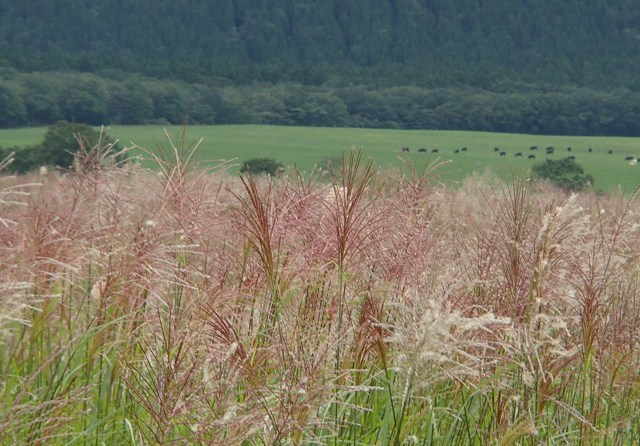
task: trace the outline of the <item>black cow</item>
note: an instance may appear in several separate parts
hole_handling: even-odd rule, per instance
[[[418,152],[426,153],[427,151],[427,149],[425,148],[420,148],[419,147]]]
[[[529,156],[528,154],[528,159],[535,159],[535,155],[534,154],[530,154]]]
[[[439,151],[439,149],[435,148],[434,148],[430,151],[433,153],[438,153]],[[426,149],[425,150],[426,152]]]
[[[592,148],[588,148],[588,152],[591,153],[593,151]]]
[[[632,156],[627,156],[626,158],[625,156],[625,161],[630,161],[634,159],[634,157]]]
[[[611,154],[609,155],[613,154],[613,150],[608,150],[608,154]]]
[[[467,147],[463,147],[461,150],[462,152],[466,152],[467,151]]]
[[[568,152],[572,151],[572,148],[571,147],[567,147],[567,151],[570,151]]]
[[[531,150],[536,150],[539,148],[536,146],[532,146],[528,149]]]
[[[495,147],[494,150],[494,152],[498,152],[501,150],[497,147]]]
[[[517,157],[521,157],[522,155],[522,153],[520,152],[518,152],[513,156]]]
[[[458,149],[457,149],[453,151],[455,152],[453,153],[457,154],[461,151]]]
[[[500,152],[500,156],[506,156],[506,152]]]

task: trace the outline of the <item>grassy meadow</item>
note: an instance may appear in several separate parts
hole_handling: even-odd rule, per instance
[[[328,183],[314,177],[242,178],[227,175],[220,166],[202,170],[188,163],[188,152],[163,141],[171,157],[149,170],[132,164],[120,169],[108,168],[110,154],[96,151],[81,155],[80,164],[92,168],[67,175],[0,176],[0,424],[0,445],[512,445],[634,445],[640,443],[640,248],[640,204],[624,194],[571,194],[517,177],[505,181],[474,175],[457,188],[443,187],[430,172],[377,170],[355,153],[345,158],[341,176]],[[373,148],[377,131],[336,131],[334,142]],[[261,140],[265,149],[276,144],[263,133],[272,129],[247,127],[246,155]],[[307,162],[324,153],[321,138],[309,129],[287,129],[318,143]],[[297,143],[281,143],[281,160],[295,159]],[[223,148],[228,142],[219,132],[212,139]],[[389,141],[377,141],[380,152]]]
[[[448,184],[458,185],[471,173],[488,171],[498,175],[509,177],[513,171],[526,171],[534,161],[529,159],[527,155],[535,153],[537,163],[545,159],[545,147],[555,146],[555,158],[573,155],[586,172],[595,178],[595,190],[614,191],[620,186],[628,194],[640,187],[640,166],[631,166],[623,160],[627,156],[640,157],[640,138],[525,135],[459,131],[443,131],[294,127],[248,125],[230,126],[189,126],[188,138],[194,141],[203,140],[194,158],[205,163],[221,159],[232,160],[230,171],[236,173],[241,162],[252,157],[270,157],[287,165],[295,165],[307,172],[327,157],[338,157],[352,148],[361,148],[365,157],[369,157],[381,166],[401,166],[403,158],[420,168],[428,162],[451,161],[439,170],[440,178]],[[109,135],[120,140],[123,146],[136,145],[150,151],[155,151],[157,142],[165,141],[164,126],[113,126]],[[40,142],[46,128],[0,130],[0,146],[7,147],[14,145],[23,146]],[[174,139],[181,129],[175,126],[165,128]],[[497,146],[507,154],[503,158],[492,150]],[[455,155],[454,150],[467,147],[468,151]],[[416,152],[420,147],[427,148],[427,155]],[[149,160],[142,164],[153,168],[154,162]],[[146,155],[141,150],[133,150],[133,154]],[[401,147],[409,147],[411,152],[403,153]],[[538,146],[537,152],[529,151],[530,146]],[[431,153],[433,148],[438,148],[438,154]],[[513,157],[519,151],[524,157]],[[570,154],[566,148],[573,148]]]

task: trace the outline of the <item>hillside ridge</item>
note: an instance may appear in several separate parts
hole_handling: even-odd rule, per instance
[[[430,86],[457,83],[487,87],[499,80],[597,85],[613,83],[622,86],[637,84],[637,55],[640,50],[640,8],[632,1],[569,0],[561,2],[553,0],[499,2],[494,0],[417,1],[413,0],[245,0],[119,1],[43,0],[30,2],[0,1],[0,57],[19,70],[40,71],[72,67],[80,71],[115,69],[159,77],[188,79],[200,76],[220,76],[236,82],[293,80],[314,83],[357,76],[361,82],[414,83]]]

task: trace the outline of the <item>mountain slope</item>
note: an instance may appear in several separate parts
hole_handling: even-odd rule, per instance
[[[487,0],[164,0],[109,1],[85,0],[36,0],[28,2],[0,0],[0,56],[19,70],[46,70],[72,67],[82,71],[93,71],[113,68],[155,76],[187,79],[199,76],[221,76],[237,81],[294,79],[310,83],[320,83],[337,77],[351,80],[356,77],[365,82],[436,84],[460,83],[487,86],[498,80],[599,85],[607,83],[628,86],[635,82],[640,50],[640,9],[635,1],[571,0],[519,0],[509,1]]]

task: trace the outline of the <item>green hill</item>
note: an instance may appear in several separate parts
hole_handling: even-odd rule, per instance
[[[158,1],[36,0],[28,2],[0,0],[0,107],[0,127],[48,124],[58,119],[100,124],[180,123],[188,115],[192,123],[238,123],[456,129],[540,133],[638,135],[639,88],[640,10],[634,0],[565,0],[512,1],[478,0],[198,0]]]
[[[318,83],[335,76],[349,78],[353,72],[366,77],[382,76],[386,82],[409,81],[430,85],[455,82],[485,86],[495,84],[496,79],[523,80],[530,82],[572,83],[580,85],[637,84],[637,55],[640,50],[640,10],[636,2],[627,0],[604,2],[597,0],[481,1],[475,0],[433,1],[383,0],[269,0],[99,1],[66,0],[21,2],[2,0],[0,4],[0,33],[3,57],[21,70],[59,69],[71,67],[84,71],[115,68],[162,77],[225,76],[236,82],[260,79],[279,81],[287,79]]]
[[[124,1],[45,0],[25,2],[2,0],[0,4],[0,37],[3,57],[20,70],[61,69],[71,67],[84,71],[114,68],[156,76],[188,79],[200,76],[222,76],[237,81],[292,79],[307,83],[318,83],[335,77],[350,78],[354,73],[370,82],[382,75],[385,83],[412,81],[422,85],[447,85],[457,83],[490,86],[501,80],[599,85],[615,83],[621,86],[637,85],[637,55],[640,48],[640,9],[635,1],[565,0],[512,1],[452,0],[420,1],[398,0],[199,0],[165,1],[148,0]]]

